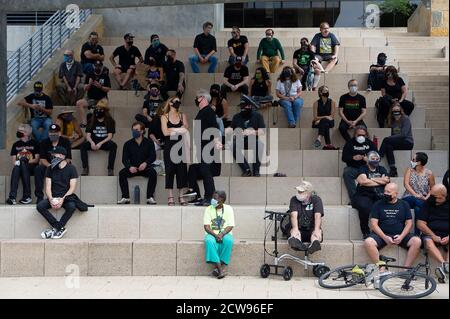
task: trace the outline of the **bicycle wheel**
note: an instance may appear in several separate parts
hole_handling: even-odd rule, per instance
[[[388,275],[380,280],[380,286],[379,288],[380,292],[387,296],[392,298],[413,299],[421,298],[429,295],[435,291],[436,287],[436,281],[431,276],[427,276],[426,274],[417,272],[415,273],[406,271]]]
[[[352,273],[352,269],[356,266],[354,265],[349,265],[345,266],[338,267],[334,269],[323,274],[319,279],[319,285],[324,288],[331,289],[338,289],[350,287],[360,283],[364,282],[364,276],[356,275]],[[361,267],[365,267],[360,265],[359,265]]]

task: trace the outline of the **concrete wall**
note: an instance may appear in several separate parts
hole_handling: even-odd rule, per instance
[[[202,32],[202,24],[207,21],[213,22],[215,30],[220,30],[223,26],[223,4],[216,5],[212,4],[210,5],[194,5],[163,7],[128,8],[118,9],[102,9],[94,10],[95,14],[103,15],[105,30],[105,36],[110,37],[118,37],[122,36],[126,33],[130,32],[137,36],[146,38],[155,33],[164,36],[175,36],[179,37],[186,36],[191,36]]]
[[[39,27],[37,26],[25,26],[7,25],[7,52],[8,56],[13,53],[28,40]]]
[[[449,36],[449,5],[448,0],[432,0],[429,9],[421,2],[418,7],[408,21],[408,32],[420,32],[430,36]]]

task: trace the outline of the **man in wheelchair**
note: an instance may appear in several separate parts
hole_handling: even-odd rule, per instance
[[[290,221],[286,227],[290,232],[290,236],[288,240],[288,244],[292,249],[302,251],[307,251],[308,255],[320,250],[321,250],[322,234],[321,225],[321,221],[324,214],[323,204],[321,198],[314,193],[312,184],[304,180],[296,189],[298,193],[291,198],[289,207],[290,217]]]

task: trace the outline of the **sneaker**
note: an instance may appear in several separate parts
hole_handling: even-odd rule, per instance
[[[211,275],[214,277],[218,277],[219,275],[219,271],[216,267],[212,272]]]
[[[447,275],[449,272],[449,262],[444,262],[442,266],[443,266],[444,271]]]
[[[211,202],[210,204],[211,200],[205,199],[202,200],[195,204],[195,206],[206,206],[204,207],[210,206]]]
[[[372,90],[372,88],[369,84],[366,90],[367,92],[371,92]]]
[[[26,198],[24,198],[19,201],[21,204],[27,205],[32,203],[32,198],[30,197]]]
[[[314,252],[322,250],[321,249],[321,245],[319,241],[318,240],[314,240],[309,246],[307,252],[308,250],[308,254],[313,254]]]
[[[314,141],[313,145],[315,149],[319,149],[321,146],[321,144],[320,140],[315,140],[315,143]]]
[[[288,243],[291,248],[295,250],[306,250],[307,248],[307,247],[302,241],[295,237],[291,237],[288,239]]]
[[[202,198],[198,197],[200,198],[196,198],[192,200],[188,201],[188,205],[194,205],[202,201]]]
[[[157,203],[153,197],[149,197],[151,198],[147,199],[147,204],[150,205],[156,205]]]
[[[289,126],[287,127],[292,128],[296,128],[296,124],[289,124]]]
[[[262,175],[258,172],[254,172],[253,175],[255,177],[259,177]]]
[[[82,176],[88,176],[89,174],[89,168],[83,168],[81,175]]]
[[[122,199],[118,201],[117,204],[130,204],[130,199],[128,198],[120,198]]]
[[[114,170],[112,169],[108,169],[108,176],[114,176]]]
[[[279,102],[277,100],[273,100],[275,101],[271,101],[273,102],[271,103],[273,107],[278,107],[279,106]]]
[[[50,229],[48,229],[43,231],[42,233],[41,231],[41,238],[44,239],[48,239],[52,238],[53,235],[56,231],[56,229],[54,228]]]
[[[63,226],[61,229],[56,231],[57,232],[54,232],[51,238],[54,239],[61,239],[67,231]]]
[[[185,192],[181,197],[190,197],[197,196],[197,192],[196,192],[192,190],[189,190]]]
[[[6,201],[7,204],[11,205],[15,205],[17,204],[16,199],[10,198],[9,197]]]
[[[251,177],[252,175],[251,171],[250,170],[246,170],[246,171],[242,173],[241,177]]]
[[[394,177],[392,178],[397,177],[398,177],[398,173],[396,167],[391,167],[389,174],[389,177]]]

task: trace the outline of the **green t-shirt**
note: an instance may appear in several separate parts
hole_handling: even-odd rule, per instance
[[[218,234],[224,231],[228,227],[234,227],[235,225],[234,216],[234,212],[232,207],[224,204],[222,209],[216,210],[212,205],[208,206],[205,210],[204,217],[204,225],[209,225],[214,233]],[[232,234],[232,232],[229,233]]]

